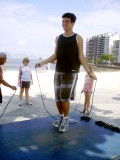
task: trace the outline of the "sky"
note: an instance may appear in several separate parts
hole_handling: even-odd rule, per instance
[[[58,35],[63,33],[62,22],[61,16],[66,12],[70,12],[75,14],[77,18],[73,31],[77,33],[83,37],[84,43],[84,53],[86,46],[86,39],[96,35],[108,32],[115,32],[120,33],[120,0],[0,0],[0,52],[6,52],[8,56],[10,55],[17,58],[18,57],[28,56],[32,58],[38,58],[42,57],[44,59],[50,56],[54,53],[55,43],[55,39]]]

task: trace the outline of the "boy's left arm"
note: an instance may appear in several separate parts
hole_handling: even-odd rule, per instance
[[[89,75],[90,76],[94,79],[96,79],[96,76],[95,75],[91,70],[87,62],[87,60],[84,55],[83,52],[83,40],[81,36],[77,35],[77,39],[78,49],[78,54],[79,60],[84,68],[85,68],[86,71]]]

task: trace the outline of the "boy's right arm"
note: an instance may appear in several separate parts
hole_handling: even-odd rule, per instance
[[[56,54],[53,54],[53,55],[46,59],[40,62],[36,63],[35,67],[40,67],[48,63],[50,63],[56,60]]]
[[[48,63],[53,63],[57,58],[56,53],[57,47],[57,43],[59,36],[57,36],[55,40],[56,45],[55,48],[54,54],[52,55],[48,58],[42,61],[35,64],[35,67],[40,67]]]

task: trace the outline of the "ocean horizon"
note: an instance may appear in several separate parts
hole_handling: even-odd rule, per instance
[[[23,65],[22,60],[24,58],[7,58],[6,65],[6,71],[18,71],[20,66],[22,66]],[[56,64],[52,63],[49,63],[45,65],[39,68],[41,69],[39,70],[44,71],[49,70],[50,71],[54,71],[55,69]],[[29,66],[30,66],[32,71],[36,70],[35,69],[35,64],[40,61],[40,60],[36,58],[34,59],[30,58]],[[80,70],[80,71],[84,71],[84,69],[81,65]],[[4,68],[4,65],[1,67]]]
[[[23,65],[22,60],[24,58],[7,58],[6,65],[5,63],[6,67],[6,70],[9,71],[18,71],[20,66],[22,66]],[[30,59],[29,66],[30,66],[32,71],[35,70],[35,65],[38,61],[39,63],[39,59]],[[47,70],[47,69],[51,70],[55,70],[55,64],[48,63],[50,64],[46,65],[45,65],[40,68],[43,70]],[[1,67],[4,68],[4,65]]]

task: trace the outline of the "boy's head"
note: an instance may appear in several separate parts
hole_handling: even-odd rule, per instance
[[[62,18],[70,18],[71,22],[71,23],[75,23],[76,19],[77,19],[75,15],[72,13],[68,13],[70,12],[64,14],[63,13]]]

